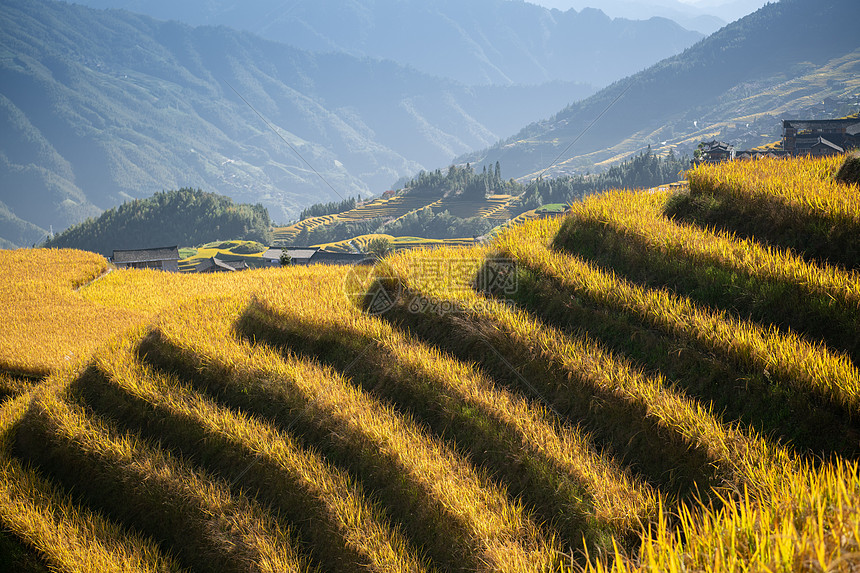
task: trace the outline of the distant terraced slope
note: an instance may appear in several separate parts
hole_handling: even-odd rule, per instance
[[[402,251],[371,268],[300,267],[200,276],[129,270],[113,272],[75,292],[75,286],[100,274],[101,264],[82,253],[26,251],[39,259],[24,274],[64,259],[81,270],[24,284],[9,310],[22,319],[38,312],[36,296],[73,317],[98,308],[127,322],[92,324],[105,338],[94,352],[74,335],[57,342],[54,352],[80,356],[67,367],[43,354],[45,380],[17,381],[9,372],[30,363],[24,330],[17,345],[0,345],[6,397],[0,408],[0,540],[16,546],[21,559],[68,571],[544,571],[801,570],[852,571],[860,548],[860,370],[860,279],[857,260],[823,246],[816,235],[825,221],[845,236],[857,236],[856,187],[832,180],[841,159],[749,162],[694,170],[689,191],[607,192],[575,205],[567,217],[542,219],[511,227],[486,246]],[[4,277],[27,261],[3,251]],[[754,203],[757,219],[731,216]]]
[[[509,195],[492,195],[480,200],[466,199],[459,196],[440,197],[406,194],[402,193],[393,197],[376,199],[353,209],[342,213],[309,218],[285,227],[277,227],[272,231],[276,244],[290,245],[295,243],[303,230],[311,231],[323,226],[347,222],[367,221],[377,219],[383,222],[394,221],[418,210],[430,208],[435,212],[448,211],[451,215],[462,218],[481,217],[494,221],[503,222],[511,219],[512,215],[508,208],[516,197]]]

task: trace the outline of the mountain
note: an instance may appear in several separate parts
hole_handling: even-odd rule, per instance
[[[558,11],[521,1],[501,0],[330,0],[299,1],[261,0],[240,3],[223,0],[201,0],[178,2],[171,0],[83,0],[84,4],[96,7],[116,7],[193,24],[225,24],[309,50],[346,52],[356,56],[391,59],[434,75],[451,78],[467,84],[533,84],[556,80],[585,82],[601,87],[679,52],[703,37],[701,33],[689,31],[662,17],[639,21],[610,18],[597,9]]]
[[[658,154],[672,149],[689,154],[701,140],[719,138],[743,148],[766,144],[780,138],[782,117],[816,117],[856,112],[860,103],[860,38],[855,27],[860,18],[860,4],[854,0],[828,0],[812,3],[802,0],[781,0],[731,24],[677,56],[665,60],[644,71],[616,83],[585,100],[573,104],[547,120],[530,125],[512,137],[485,151],[463,155],[456,161],[490,165],[499,160],[509,175],[516,177],[580,172],[602,166],[651,146]]]
[[[690,30],[695,30],[709,35],[726,25],[751,13],[765,5],[770,0],[700,0],[695,2],[676,0],[544,0],[540,3],[550,7],[557,6],[572,7],[579,10],[591,6],[597,6],[608,15],[615,18],[646,19],[657,16],[671,19]]]
[[[726,25],[727,21],[715,14],[713,10],[704,9],[678,0],[654,0],[650,2],[625,0],[542,0],[541,4],[552,8],[567,9],[572,8],[580,10],[590,7],[597,7],[609,16],[615,18],[622,18],[638,20],[645,20],[655,17],[659,17],[671,19],[686,29],[700,32],[707,35],[712,33]],[[760,4],[752,8],[748,11],[750,12],[764,4],[764,0],[751,0]]]
[[[776,0],[697,0],[691,4],[697,9],[702,10],[715,15],[729,22],[737,20],[764,6],[766,4]]]
[[[314,54],[223,27],[192,27],[116,10],[106,11],[46,0],[3,0],[0,13],[0,246],[28,245],[44,237],[126,201],[165,190],[192,187],[226,195],[241,203],[264,203],[276,223],[294,218],[306,204],[385,191],[396,179],[450,162],[455,155],[487,146],[520,127],[594,91],[587,85],[557,82],[534,87],[467,87],[392,63],[336,54]]]

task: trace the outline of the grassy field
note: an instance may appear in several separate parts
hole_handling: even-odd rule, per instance
[[[268,247],[254,241],[232,240],[208,243],[196,248],[181,249],[179,267],[182,272],[193,272],[197,265],[207,259],[215,257],[223,261],[232,262],[245,261],[252,269],[263,265],[262,256]]]
[[[838,160],[792,160],[703,167],[691,172],[689,188],[608,192],[572,206],[566,217],[540,218],[509,227],[486,245],[403,249],[372,267],[292,267],[213,275],[173,274],[136,270],[108,271],[102,258],[78,251],[0,251],[3,296],[14,319],[0,338],[0,548],[13,570],[42,571],[641,571],[854,571],[860,555],[860,346],[860,275],[845,254],[821,241],[823,220],[837,237],[851,237],[857,187],[833,182]]]

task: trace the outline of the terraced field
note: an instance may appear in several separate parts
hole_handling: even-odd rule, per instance
[[[345,222],[353,222],[380,218],[384,220],[396,220],[413,212],[429,207],[435,212],[448,211],[454,216],[463,218],[482,217],[493,220],[506,221],[512,216],[508,208],[514,197],[509,195],[493,195],[481,200],[466,200],[459,197],[444,198],[415,196],[406,194],[384,199],[377,199],[351,210],[338,214],[309,218],[285,227],[274,228],[274,238],[276,242],[286,244],[294,243],[304,228],[310,231],[321,226]]]
[[[602,571],[853,571],[860,560],[860,373],[858,368],[860,277],[849,263],[834,264],[826,249],[793,236],[796,251],[696,222],[718,218],[720,186],[694,171],[689,192],[613,192],[587,199],[564,218],[541,219],[510,228],[488,246],[399,251],[372,268],[299,267],[210,276],[171,275],[135,270],[113,272],[75,291],[105,269],[97,259],[78,252],[4,252],[0,264],[41,280],[25,283],[10,309],[17,317],[35,316],[38,295],[73,317],[100,309],[118,322],[94,321],[95,350],[86,336],[67,336],[30,359],[26,342],[39,331],[19,329],[15,343],[1,345],[5,401],[0,408],[0,543],[16,547],[17,562],[67,571]],[[769,197],[786,197],[784,187],[762,185],[762,172],[828,196],[857,194],[857,187],[832,182],[837,162],[797,160],[778,165],[753,161],[731,182],[733,197],[768,189]],[[815,219],[828,202],[778,201],[801,221]],[[66,273],[39,273],[39,269],[68,263]],[[51,358],[51,353],[80,356],[69,364]],[[34,328],[62,330],[62,319]]]
[[[436,200],[432,198],[418,197],[406,195],[400,195],[389,198],[373,200],[354,209],[337,214],[308,218],[286,227],[278,227],[274,229],[274,240],[288,244],[294,242],[302,230],[306,229],[310,231],[320,226],[342,222],[351,222],[375,219],[376,218],[395,219],[415,210],[423,208]]]
[[[511,218],[510,212],[506,208],[515,197],[508,195],[491,195],[485,199],[479,200],[467,200],[456,197],[442,199],[438,204],[433,207],[435,211],[443,211],[447,210],[451,215],[463,218],[480,217],[497,220],[507,220]]]
[[[473,238],[451,239],[428,239],[420,237],[395,237],[385,234],[369,234],[359,236],[348,240],[318,245],[322,250],[334,252],[353,252],[358,249],[364,252],[368,252],[370,241],[376,238],[388,239],[393,250],[420,248],[435,248],[445,246],[452,247],[473,246],[476,242]]]
[[[268,249],[263,245],[253,241],[232,240],[209,243],[193,249],[188,249],[189,253],[179,261],[179,267],[181,272],[193,272],[199,263],[209,258],[216,257],[221,260],[232,262],[244,261],[252,268],[262,266],[262,255]]]

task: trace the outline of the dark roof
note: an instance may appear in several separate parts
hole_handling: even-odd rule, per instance
[[[288,247],[286,248],[269,248],[263,255],[263,259],[275,260],[279,260],[282,253],[286,251],[292,259],[300,260],[303,259],[310,259],[319,249],[308,247]]]
[[[810,147],[815,147],[821,145],[831,148],[841,153],[845,149],[822,137],[818,137],[818,140]]]
[[[363,253],[339,253],[319,250],[310,258],[310,264],[368,264],[373,261],[373,256]]]
[[[846,129],[848,133],[853,134],[860,132],[860,119],[856,118],[850,118],[846,119],[820,120],[783,120],[783,128],[793,128],[799,130],[809,130],[820,131],[829,129],[836,130]]]
[[[227,272],[246,270],[249,268],[245,261],[235,261],[231,262],[223,261],[215,257],[211,257],[199,263],[195,268],[195,272],[202,273],[210,270],[219,270]]]
[[[114,250],[112,257],[113,263],[134,263],[173,260],[178,261],[180,258],[177,245],[170,247],[166,247],[146,249],[128,250]]]
[[[836,149],[837,148],[841,151],[847,148],[853,147],[857,143],[857,139],[849,135],[834,133],[829,133],[826,137],[820,136],[814,136],[800,137],[796,139],[795,146],[796,150],[806,150],[823,143]]]
[[[729,151],[735,148],[730,144],[723,142],[713,141],[706,143],[706,152],[721,151]]]

